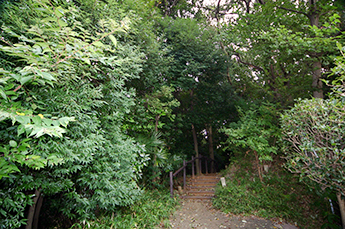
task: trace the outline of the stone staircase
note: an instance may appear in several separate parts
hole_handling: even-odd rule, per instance
[[[203,175],[195,176],[195,178],[190,178],[188,182],[187,181],[187,186],[185,192],[185,194],[181,196],[181,198],[188,199],[210,199],[214,197],[215,188],[220,179],[218,175],[219,174],[214,173],[212,174],[207,174]]]

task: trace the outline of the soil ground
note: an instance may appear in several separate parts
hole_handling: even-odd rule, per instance
[[[170,219],[170,224],[171,228],[180,229],[188,229],[192,228],[203,229],[214,229],[219,228],[236,229],[240,228],[249,229],[298,229],[298,227],[282,222],[276,222],[252,216],[252,217],[237,216],[229,214],[226,214],[220,211],[213,208],[211,200],[182,200],[181,205]]]

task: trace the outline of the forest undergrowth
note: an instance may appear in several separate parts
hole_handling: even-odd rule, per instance
[[[340,228],[340,220],[338,216],[332,213],[328,198],[325,193],[322,193],[315,188],[310,187],[299,181],[298,176],[290,173],[283,168],[283,161],[278,157],[268,164],[269,168],[263,175],[263,182],[260,181],[256,168],[255,158],[248,154],[244,157],[234,157],[228,167],[220,173],[226,177],[226,187],[218,186],[216,190],[216,197],[213,202],[214,206],[226,213],[231,213],[237,215],[252,215],[276,221],[284,221],[302,228]],[[336,201],[333,201],[333,205],[335,205]]]
[[[169,228],[170,223],[169,219],[176,206],[178,202],[176,198],[170,198],[169,193],[165,190],[145,190],[143,194],[139,200],[134,204],[128,207],[124,207],[120,209],[117,212],[110,215],[101,215],[95,220],[85,223],[77,223],[73,225],[70,229],[81,229],[85,228],[96,229],[118,229],[141,228],[154,228],[162,226]]]

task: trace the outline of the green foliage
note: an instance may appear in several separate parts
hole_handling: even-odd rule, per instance
[[[329,77],[329,78],[334,77],[336,77],[332,80],[325,80],[325,82],[332,85],[332,92],[331,97],[336,97],[341,99],[345,98],[343,93],[345,88],[344,84],[345,76],[345,47],[342,43],[338,42],[336,44],[338,49],[340,53],[341,54],[335,57],[334,58],[335,66],[331,69],[332,71]],[[343,32],[342,35],[344,34]]]
[[[248,111],[243,111],[242,108],[238,107],[238,111],[240,115],[240,120],[236,123],[230,124],[230,128],[223,128],[224,133],[228,136],[226,143],[229,147],[233,147],[232,145],[238,146],[245,150],[251,150],[258,153],[259,161],[272,161],[272,155],[278,153],[278,148],[275,144],[276,139],[280,136],[280,129],[277,122],[277,117],[278,113],[274,105],[268,103],[260,106],[252,106]]]
[[[324,199],[319,197],[313,192],[305,188],[304,184],[299,182],[294,176],[281,168],[276,164],[269,168],[269,172],[264,174],[264,184],[258,179],[253,176],[253,166],[254,158],[251,156],[247,157],[237,156],[229,166],[229,168],[223,172],[226,179],[226,187],[217,187],[215,195],[217,196],[213,201],[214,206],[227,213],[246,215],[253,215],[269,219],[284,220],[297,225],[303,228],[319,228],[323,223],[322,219],[324,212],[330,214],[327,203]]]
[[[143,195],[130,207],[124,208],[109,216],[108,215],[101,217],[95,221],[89,222],[88,225],[76,224],[71,227],[71,228],[117,228],[121,229],[136,228],[154,228],[160,226],[167,226],[169,222],[169,218],[178,202],[176,199],[171,199],[167,191],[163,191],[151,190],[149,191],[145,191]]]
[[[328,67],[328,53],[333,52],[333,35],[338,32],[339,18],[332,11],[336,8],[326,5],[321,8],[320,26],[310,26],[306,14],[287,14],[281,7],[292,8],[308,13],[310,8],[302,2],[267,1],[265,5],[253,4],[247,12],[242,1],[230,0],[223,10],[229,10],[232,3],[239,15],[234,24],[222,25],[222,29],[217,29],[204,19],[200,1],[169,1],[161,2],[138,0],[77,1],[19,0],[15,1],[1,1],[0,61],[1,65],[0,74],[0,202],[6,203],[0,207],[0,224],[7,228],[18,227],[26,222],[24,212],[32,202],[32,194],[39,189],[45,197],[44,218],[52,222],[64,218],[70,222],[81,221],[87,222],[96,217],[98,213],[105,214],[125,209],[132,215],[139,214],[135,206],[124,208],[135,203],[142,192],[139,187],[164,185],[165,172],[174,169],[180,161],[192,152],[191,123],[197,128],[199,140],[206,137],[200,133],[207,126],[213,126],[215,146],[219,147],[225,135],[216,131],[226,123],[236,120],[237,114],[234,108],[240,97],[281,102],[285,106],[298,97],[306,97],[310,91],[311,62],[322,60],[324,69]],[[228,135],[227,144],[252,150],[259,155],[260,160],[271,160],[278,150],[275,141],[279,134],[276,107],[270,104],[266,104],[241,112],[240,121],[223,131]],[[151,223],[145,225],[124,214],[126,224],[122,227],[154,227]],[[106,215],[107,226],[120,226],[120,213],[109,220]],[[322,58],[311,54],[316,51],[322,53]],[[237,55],[238,64],[232,60]],[[143,202],[149,204],[150,197]],[[153,202],[148,211],[155,207]],[[159,13],[159,8],[165,17]]]
[[[324,100],[316,99],[298,101],[292,109],[286,111],[282,116],[283,139],[286,140],[287,146],[285,150],[287,159],[287,167],[291,172],[298,173],[303,177],[310,179],[320,184],[323,188],[327,187],[338,191],[345,194],[345,182],[343,172],[345,167],[344,154],[344,144],[342,141],[345,132],[344,121],[344,102],[334,99]]]
[[[24,223],[24,210],[31,201],[32,194],[35,189],[40,189],[50,203],[44,213],[53,215],[57,212],[72,220],[85,220],[95,217],[97,210],[113,212],[120,206],[131,205],[141,192],[137,183],[147,158],[143,147],[125,134],[121,126],[125,116],[134,102],[134,91],[125,87],[125,82],[134,78],[138,78],[141,71],[142,55],[134,46],[115,39],[115,33],[119,36],[129,30],[129,19],[124,17],[122,21],[108,20],[99,20],[96,26],[85,28],[82,22],[84,12],[79,12],[77,8],[71,5],[65,8],[61,5],[42,0],[25,3],[37,11],[28,25],[21,24],[20,34],[10,26],[4,28],[5,37],[0,48],[3,53],[2,61],[11,60],[16,66],[6,65],[6,71],[2,69],[1,96],[1,171],[6,177],[2,178],[0,196],[6,200],[0,209],[2,225],[7,228],[14,228]],[[36,137],[31,141],[30,148],[23,140],[25,134],[30,137]],[[70,121],[69,130],[65,131],[62,127],[67,127]],[[21,174],[8,174],[19,170]],[[18,13],[22,8],[14,8]],[[22,142],[18,146],[14,142]]]
[[[317,83],[315,79],[316,75],[321,79],[322,75],[313,64],[321,65],[324,70],[328,71],[332,66],[332,60],[330,56],[335,53],[335,39],[338,35],[340,26],[339,19],[336,13],[342,11],[336,9],[333,2],[329,0],[308,2],[309,1],[265,1],[264,4],[256,3],[247,5],[237,0],[231,0],[222,6],[222,12],[229,12],[238,14],[238,18],[221,23],[219,40],[223,43],[224,50],[231,56],[237,59],[230,71],[230,75],[238,93],[250,100],[264,98],[273,103],[279,102],[284,107],[291,106],[296,98],[307,98],[315,89]],[[312,17],[317,17],[316,22],[311,22]]]
[[[21,172],[19,168],[20,167],[26,166],[32,169],[38,170],[43,168],[50,164],[51,166],[63,163],[63,159],[57,157],[57,155],[53,153],[50,154],[45,158],[40,157],[42,156],[31,154],[30,146],[28,143],[31,139],[23,139],[18,145],[16,141],[10,140],[9,145],[4,145],[4,147],[0,147],[0,152],[2,153],[2,157],[0,159],[0,179],[3,177],[9,177],[9,174],[16,172]]]
[[[168,118],[167,121],[174,122],[175,116],[172,112],[174,108],[178,107],[180,104],[178,100],[174,98],[172,93],[174,90],[173,88],[163,85],[161,88],[151,93],[147,93],[143,98],[138,98],[138,103],[132,108],[134,115],[132,116],[127,116],[126,120],[128,124],[123,128],[136,133],[145,133],[145,134],[160,130],[161,130],[166,123],[162,122],[161,118],[166,117]]]

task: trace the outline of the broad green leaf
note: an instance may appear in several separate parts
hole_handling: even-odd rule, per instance
[[[53,122],[53,120],[45,118],[41,120],[44,122],[43,123],[47,126],[51,126]]]
[[[25,77],[20,78],[20,80],[19,80],[21,84],[22,85],[23,85],[34,78],[34,75],[30,75]]]
[[[17,121],[22,124],[25,125],[29,124],[31,121],[31,120],[29,116],[25,116],[25,113],[24,116],[20,115],[16,116],[16,121]]]
[[[92,44],[97,47],[101,47],[105,45],[101,42],[99,41],[98,41],[94,42]]]
[[[17,142],[16,142],[12,140],[9,142],[9,145],[14,148],[17,147]]]
[[[37,116],[33,116],[35,117],[32,117],[32,120],[35,125],[40,126],[42,125],[42,121],[41,117]]]
[[[2,89],[4,88],[0,86],[0,94],[3,99],[7,100],[8,99],[6,94],[5,93]]]
[[[47,80],[50,81],[56,81],[56,80],[50,73],[38,70],[36,71],[38,75],[42,77],[42,78]]]
[[[109,35],[110,40],[111,40],[115,47],[117,46],[117,42],[116,38],[112,35]]]
[[[20,125],[19,125],[17,129],[18,135],[18,136],[24,133],[25,133],[26,130],[25,129],[24,125],[22,124]]]

